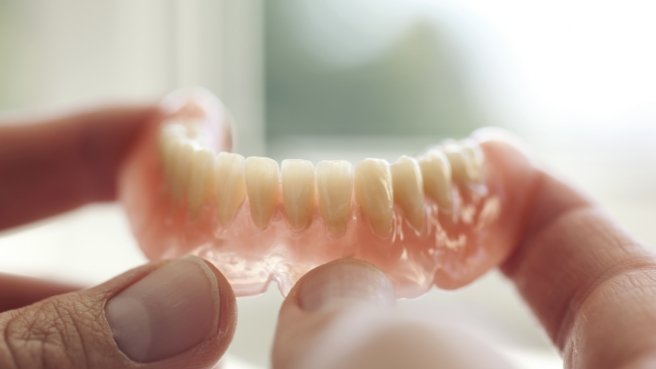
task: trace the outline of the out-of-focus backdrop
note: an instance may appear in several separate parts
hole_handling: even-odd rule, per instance
[[[656,21],[656,4],[650,0],[606,1],[568,0],[543,1],[405,0],[241,0],[131,1],[18,0],[0,2],[0,110],[5,114],[68,109],[86,104],[155,98],[176,87],[204,85],[221,97],[238,121],[237,150],[244,154],[266,154],[275,158],[352,159],[375,155],[391,159],[402,153],[413,153],[444,138],[465,135],[480,125],[504,126],[522,136],[547,164],[592,194],[631,231],[648,243],[656,244],[653,213],[656,209]],[[0,234],[0,270],[85,284],[97,283],[145,261],[132,238],[119,206],[96,205]],[[562,365],[538,325],[506,281],[494,272],[469,287],[457,292],[435,291],[419,299],[402,302],[408,308],[441,318],[457,319],[479,331],[522,367],[557,368]],[[240,324],[230,353],[234,367],[266,366],[280,296],[273,288],[266,295],[239,300]]]

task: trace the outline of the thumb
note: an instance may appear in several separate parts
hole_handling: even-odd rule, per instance
[[[202,368],[211,366],[225,352],[234,332],[235,318],[235,297],[227,281],[214,267],[196,256],[150,264],[134,269],[96,287],[53,297],[23,308],[0,313],[0,367],[9,369],[32,368]]]

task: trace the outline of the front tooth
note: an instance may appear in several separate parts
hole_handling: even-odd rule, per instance
[[[309,225],[314,207],[315,190],[314,175],[314,167],[311,161],[296,159],[287,159],[282,162],[281,168],[283,203],[286,216],[292,227],[297,230],[303,230]]]
[[[405,217],[416,230],[423,229],[425,220],[424,205],[423,185],[421,172],[417,161],[413,158],[406,156],[402,156],[396,162],[391,165],[390,169],[392,177],[392,183],[394,199],[395,203],[402,209]]]
[[[213,172],[212,187],[216,190],[217,212],[217,218],[219,223],[224,226],[228,224],[234,217],[246,196],[246,188],[244,168],[245,157],[234,153],[222,152],[217,155],[215,162]]]
[[[450,209],[452,205],[451,178],[451,166],[445,154],[439,150],[432,150],[419,158],[419,164],[421,171],[423,182],[424,192],[437,203],[440,208]]]
[[[482,154],[475,144],[468,145],[460,143],[451,142],[444,145],[443,149],[451,165],[454,180],[466,183],[469,182],[477,182],[481,180],[482,176]]]
[[[317,164],[316,171],[316,182],[319,207],[319,211],[328,229],[336,236],[340,236],[345,233],[352,207],[353,177],[353,172],[352,165],[347,161],[336,160],[332,161],[321,161]]]
[[[204,148],[200,148],[193,152],[189,163],[190,169],[189,181],[187,190],[188,198],[188,204],[189,210],[192,216],[196,216],[202,204],[205,202],[209,195],[209,179],[213,169],[215,155],[211,150]]]
[[[274,212],[278,200],[279,172],[277,162],[269,158],[263,157],[248,157],[245,163],[245,174],[246,186],[249,200],[251,216],[253,221],[256,226],[262,229],[266,228]]]
[[[387,237],[391,235],[393,222],[393,200],[392,183],[390,170],[386,161],[379,159],[365,159],[357,165],[355,173],[355,195],[356,201],[368,219],[375,233],[383,237]]]

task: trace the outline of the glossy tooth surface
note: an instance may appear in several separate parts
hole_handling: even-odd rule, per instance
[[[451,176],[451,166],[445,154],[439,150],[431,150],[418,159],[423,181],[423,186],[425,194],[436,202],[440,208],[449,209],[452,207]]]
[[[316,167],[316,183],[319,211],[328,229],[335,235],[339,236],[344,234],[351,215],[352,203],[353,181],[353,169],[351,164],[347,161],[335,160],[333,161],[320,161]]]
[[[425,220],[423,185],[421,171],[417,162],[415,159],[407,156],[402,156],[390,166],[394,199],[395,203],[402,209],[405,219],[417,230],[423,229]]]
[[[393,224],[393,201],[392,182],[390,170],[386,161],[379,159],[365,159],[358,164],[355,171],[355,177],[354,184],[356,201],[369,221],[372,228],[377,235],[384,237],[391,236]]]
[[[279,171],[277,162],[269,158],[263,157],[248,157],[245,162],[245,177],[247,192],[249,198],[250,210],[252,219],[255,225],[262,229],[267,227],[275,210],[278,201]]]
[[[190,168],[189,163],[192,159],[195,148],[193,141],[186,139],[178,139],[174,144],[172,152],[171,175],[171,187],[174,199],[177,201],[181,201],[184,197],[189,182]]]
[[[477,182],[481,180],[482,168],[482,154],[479,155],[475,150],[474,146],[464,145],[460,143],[450,142],[443,146],[443,149],[451,165],[453,179],[463,183]]]
[[[215,157],[214,153],[210,150],[205,148],[200,148],[193,151],[189,164],[190,170],[189,181],[187,191],[187,196],[189,210],[192,216],[196,216],[201,207],[207,200],[210,194],[210,179],[213,169]]]
[[[312,162],[306,160],[294,159],[288,159],[282,161],[281,168],[283,203],[286,217],[292,227],[296,230],[303,230],[311,223],[315,200],[315,174]]]
[[[216,199],[217,207],[216,213],[219,224],[225,226],[233,219],[246,197],[246,185],[245,180],[244,157],[238,154],[225,152],[221,152],[215,157],[214,164],[213,176],[210,187],[214,189]]]
[[[176,124],[165,124],[160,130],[159,142],[160,156],[166,181],[170,184],[172,180],[172,170],[175,146],[177,141],[182,137],[177,131],[182,127]]]
[[[483,180],[484,162],[484,155],[480,145],[472,139],[462,140],[462,149],[468,159],[467,161],[468,165],[467,168],[468,178],[472,181],[479,182]]]

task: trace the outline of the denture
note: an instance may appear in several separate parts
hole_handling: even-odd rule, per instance
[[[120,181],[120,195],[140,246],[150,259],[170,258],[190,253],[201,256],[214,263],[227,277],[238,296],[261,293],[274,280],[285,295],[296,280],[312,268],[335,259],[347,257],[368,261],[384,271],[394,283],[399,296],[409,297],[422,294],[434,285],[444,288],[456,288],[468,283],[505,259],[515,242],[525,196],[512,193],[510,174],[503,164],[504,149],[475,139],[444,142],[417,156],[403,156],[391,163],[381,159],[368,158],[354,164],[339,159],[316,162],[290,158],[279,163],[267,157],[245,157],[228,151],[230,139],[222,106],[209,93],[198,92],[174,95],[165,100],[166,112],[150,125],[123,166]]]

